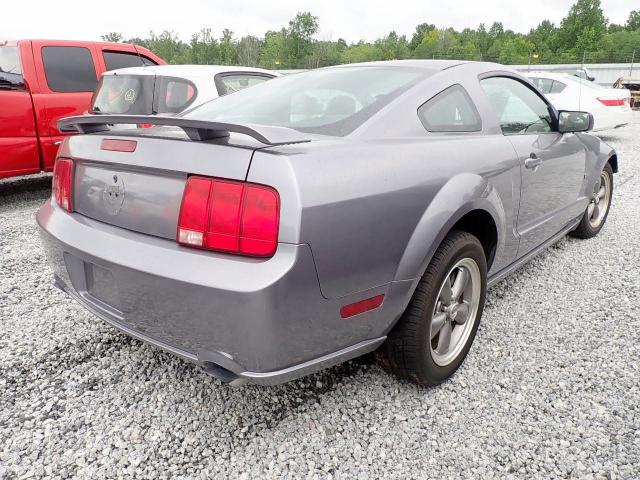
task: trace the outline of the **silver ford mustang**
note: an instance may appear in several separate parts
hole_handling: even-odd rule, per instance
[[[463,362],[478,329],[487,289],[566,233],[585,239],[598,234],[608,216],[618,159],[609,145],[586,133],[594,122],[589,113],[556,111],[528,80],[497,64],[447,61],[398,61],[340,66],[283,77],[200,106],[177,117],[85,116],[62,119],[60,128],[82,132],[65,140],[56,163],[52,198],[36,214],[46,250],[55,272],[55,283],[95,315],[127,333],[201,365],[207,372],[228,383],[277,384],[373,351],[384,368],[420,385],[434,385],[450,377]],[[111,125],[153,123],[153,129],[111,130]]]

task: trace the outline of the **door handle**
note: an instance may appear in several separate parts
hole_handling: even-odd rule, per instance
[[[525,160],[524,164],[526,168],[531,169],[535,171],[542,164],[542,160],[540,158],[539,159],[535,153],[531,153],[529,158]]]

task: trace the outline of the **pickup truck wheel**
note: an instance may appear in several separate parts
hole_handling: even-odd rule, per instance
[[[594,186],[590,201],[578,226],[575,230],[571,232],[571,235],[578,238],[587,239],[596,236],[602,228],[608,216],[613,192],[613,171],[611,165],[607,162],[598,180]]]
[[[447,236],[436,252],[418,286],[406,311],[389,334],[386,342],[376,354],[379,363],[387,370],[403,378],[424,386],[436,385],[449,378],[463,362],[473,342],[482,313],[485,299],[487,267],[483,247],[476,237],[466,232],[454,231]]]

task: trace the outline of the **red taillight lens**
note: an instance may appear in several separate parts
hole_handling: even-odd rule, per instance
[[[72,212],[73,210],[72,199],[72,188],[73,182],[74,164],[71,159],[63,158],[57,158],[55,162],[52,188],[54,198],[57,204],[67,211]]]
[[[624,103],[624,99],[613,99],[601,98],[597,98],[599,102],[606,106],[624,106],[625,102]]]
[[[277,246],[279,223],[279,196],[276,190],[266,186],[228,180],[194,177],[189,178],[185,187],[178,224],[177,242],[183,245],[251,256],[268,257],[274,254]]]
[[[142,124],[137,124],[137,127],[140,128],[144,129],[148,128],[152,128],[156,125],[148,123],[147,123],[140,123]]]

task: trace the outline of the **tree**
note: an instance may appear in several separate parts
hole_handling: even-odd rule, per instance
[[[628,19],[625,25],[625,28],[630,31],[640,30],[640,10],[634,10],[630,12]]]
[[[521,36],[513,38],[509,38],[504,41],[501,47],[498,57],[498,62],[506,64],[524,64],[528,62],[529,56],[534,51],[534,43]]]
[[[174,32],[165,30],[160,35],[150,32],[150,38],[145,42],[147,47],[159,56],[169,63],[178,64],[182,64],[189,63],[191,50],[188,45],[181,41]]]
[[[418,25],[417,24],[415,31],[409,44],[409,49],[414,52],[418,46],[422,41],[425,35],[436,28],[434,24],[423,23]]]
[[[309,12],[305,12],[296,14],[294,19],[289,22],[289,27],[286,33],[285,41],[286,63],[290,68],[297,68],[304,67],[308,62],[308,58],[312,52],[313,35],[316,34],[319,28],[318,18],[314,16]]]
[[[284,28],[279,32],[275,32],[271,31],[266,33],[264,45],[260,54],[260,66],[269,69],[273,69],[284,68],[283,63],[286,47],[286,39],[287,33]]]
[[[459,43],[458,36],[454,29],[449,28],[447,29],[437,29],[433,30],[426,35],[416,51],[420,58],[445,58],[455,56],[454,52],[459,50]]]
[[[390,60],[407,58],[409,54],[409,47],[405,36],[398,36],[396,32],[392,31],[387,36],[377,40],[374,45],[378,51],[378,60]]]
[[[110,32],[106,34],[101,36],[102,41],[107,42],[112,42],[117,43],[122,41],[122,34],[121,34],[117,32]]]
[[[601,47],[600,43],[606,34],[608,20],[605,17],[601,7],[600,0],[578,0],[570,9],[569,13],[562,21],[558,37],[559,41],[559,48],[565,50],[577,53],[584,51],[597,51]]]
[[[190,44],[190,61],[195,64],[213,65],[219,63],[219,49],[217,40],[213,36],[210,28],[206,28],[193,35]]]
[[[378,60],[378,50],[374,45],[367,43],[361,41],[348,47],[344,52],[342,56],[342,63],[357,63]]]
[[[134,38],[125,41],[148,48],[170,63],[227,64],[259,65],[269,69],[315,68],[334,64],[408,58],[442,58],[497,61],[504,63],[527,63],[530,55],[535,54],[539,63],[576,62],[584,58],[590,61],[629,61],[633,51],[640,47],[640,10],[632,10],[625,25],[608,24],[601,7],[600,0],[576,0],[558,27],[546,19],[526,34],[518,33],[508,29],[500,22],[493,22],[488,29],[482,23],[476,28],[466,28],[459,32],[451,28],[436,28],[433,24],[423,23],[417,25],[410,41],[393,31],[382,37],[369,42],[361,41],[349,45],[343,40],[317,39],[319,28],[318,18],[308,12],[300,12],[279,30],[265,32],[264,37],[248,36],[236,40],[231,30],[225,29],[219,38],[207,27],[193,35],[189,44],[182,42],[174,32],[164,31],[158,35],[153,32],[146,38]],[[122,36],[115,31],[102,36],[103,40],[122,41]]]
[[[258,66],[260,55],[261,43],[259,39],[253,36],[245,36],[240,39],[237,46],[238,64],[247,66],[254,67]]]
[[[228,29],[224,29],[222,33],[219,44],[219,52],[220,64],[227,65],[231,65],[237,63],[237,52],[236,45],[233,39],[233,32]]]
[[[536,28],[531,30],[527,36],[528,40],[533,43],[533,51],[539,55],[540,62],[544,62],[550,60],[554,56],[553,52],[555,51],[557,44],[558,29],[548,20],[543,20]]]

